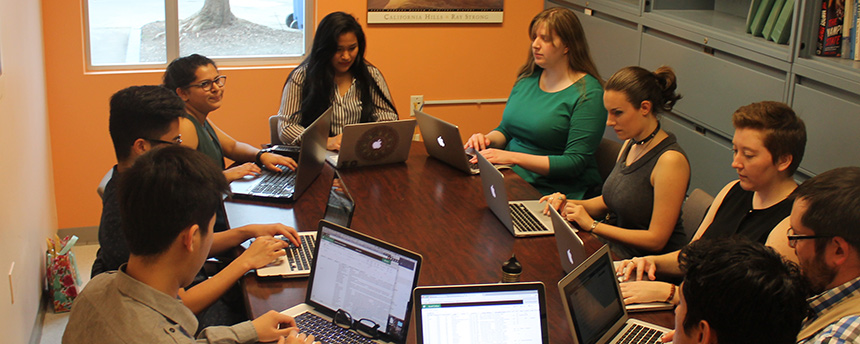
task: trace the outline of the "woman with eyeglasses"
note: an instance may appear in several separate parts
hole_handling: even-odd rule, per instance
[[[778,102],[764,101],[740,107],[731,117],[735,130],[732,142],[733,150],[732,167],[737,171],[739,179],[726,185],[715,198],[692,240],[739,235],[772,247],[788,259],[797,261],[786,235],[789,228],[789,217],[793,202],[790,196],[797,186],[793,176],[801,161],[805,150],[806,134],[805,124],[788,105]],[[678,250],[667,254],[639,257],[623,261],[617,270],[626,281],[633,277],[634,281],[620,284],[626,304],[666,301],[677,304],[679,300],[676,285],[655,281],[659,272],[661,279],[682,277],[678,261]]]
[[[279,164],[295,170],[296,162],[291,158],[258,149],[249,144],[237,141],[215,125],[208,117],[211,112],[220,108],[224,95],[227,77],[220,74],[216,65],[212,60],[202,55],[194,54],[178,58],[170,63],[163,77],[163,82],[165,87],[176,92],[186,104],[186,114],[180,120],[180,131],[183,145],[188,146],[202,152],[213,159],[221,168],[225,168],[224,157],[244,164],[224,170],[228,182],[250,175],[255,175],[261,172],[258,164],[274,171],[280,171]]]
[[[397,120],[398,116],[385,80],[379,70],[365,59],[366,41],[362,28],[353,16],[343,12],[334,12],[327,15],[320,21],[314,36],[314,41],[309,55],[298,67],[291,72],[284,85],[279,111],[279,137],[282,142],[293,145],[300,144],[303,131],[331,106],[333,113],[331,121],[330,137],[327,142],[327,150],[340,150],[343,127],[349,124]]]

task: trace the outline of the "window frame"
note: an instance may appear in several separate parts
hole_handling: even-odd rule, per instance
[[[93,65],[90,46],[89,9],[89,0],[83,0],[82,22],[83,26],[85,67],[87,71],[100,72],[133,72],[143,70],[164,70],[170,62],[179,57],[179,29],[178,0],[163,0],[165,4],[165,29],[166,63],[151,63],[104,65]],[[314,11],[314,0],[293,0],[297,1],[304,1],[304,44],[304,54],[299,56],[279,57],[211,57],[217,62],[219,67],[285,66],[299,65],[310,51],[315,31],[315,25],[312,15]]]

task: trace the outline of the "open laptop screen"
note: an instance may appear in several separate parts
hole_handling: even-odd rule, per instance
[[[309,303],[320,305],[332,311],[342,309],[350,313],[353,319],[369,319],[380,325],[379,330],[395,341],[401,341],[405,336],[411,296],[417,281],[420,256],[412,256],[405,252],[397,252],[395,248],[349,230],[342,230],[323,221],[320,228],[317,251],[309,288],[311,288],[308,298]]]
[[[624,317],[623,303],[618,294],[616,283],[616,275],[610,255],[608,253],[598,256],[596,261],[588,266],[563,288],[575,328],[579,343],[584,344],[594,343],[603,336],[617,323]]]
[[[443,287],[421,287],[416,290],[418,339],[419,344],[445,344],[449,343],[464,344],[497,343],[547,343],[544,286],[540,283],[528,283],[516,285],[482,285]]]
[[[328,221],[349,228],[355,207],[355,203],[342,181],[335,171],[326,207],[324,219]]]

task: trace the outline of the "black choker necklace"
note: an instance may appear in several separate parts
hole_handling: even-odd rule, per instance
[[[661,124],[658,120],[658,124],[654,131],[648,136],[640,141],[635,141],[637,140],[633,139],[633,144],[636,145],[640,145],[644,144],[648,142],[654,138],[661,128]]]

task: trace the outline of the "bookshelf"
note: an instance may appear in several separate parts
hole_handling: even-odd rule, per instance
[[[791,17],[790,37],[787,44],[780,44],[746,33],[746,22],[752,0],[545,0],[546,6],[564,6],[576,11],[582,22],[600,73],[606,78],[623,66],[639,65],[652,70],[664,64],[675,68],[679,83],[678,91],[685,97],[676,106],[673,114],[664,118],[689,153],[720,154],[731,147],[732,127],[729,116],[740,106],[763,100],[782,101],[792,106],[807,122],[809,138],[805,157],[800,168],[801,178],[817,174],[837,166],[860,165],[860,139],[853,133],[860,125],[860,63],[843,59],[814,56],[818,24],[817,19],[819,0],[796,0]],[[715,194],[727,181],[725,176],[713,171],[717,166],[699,159],[690,159],[695,173],[711,174],[714,178],[694,178],[690,185]],[[831,147],[847,144],[853,149],[838,152]],[[729,156],[721,160],[720,168],[728,169]],[[629,54],[617,54],[621,50]]]

